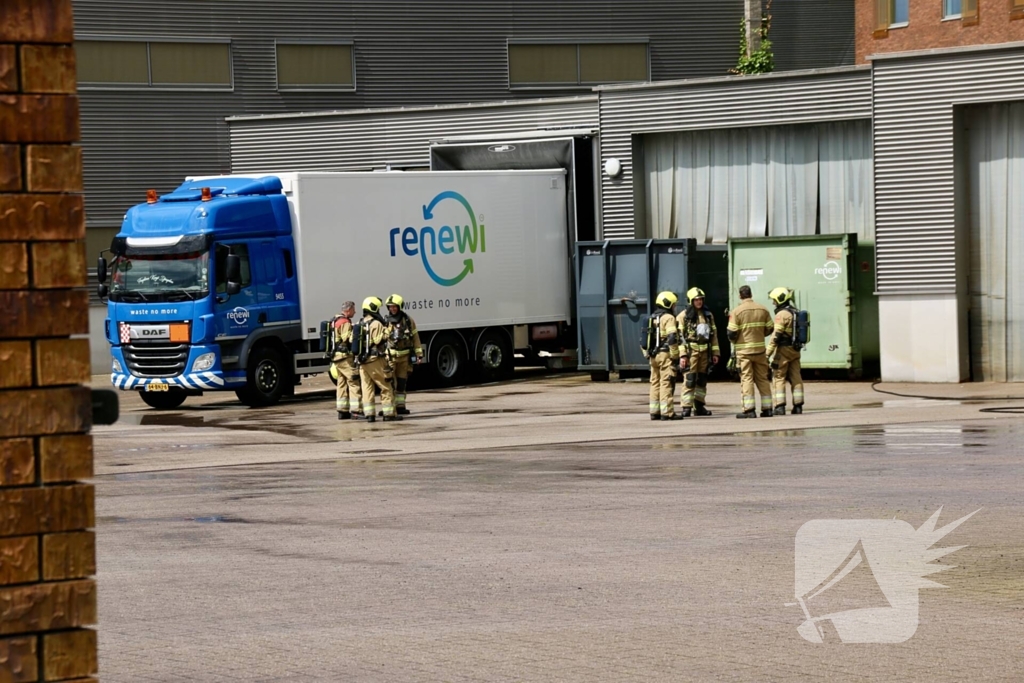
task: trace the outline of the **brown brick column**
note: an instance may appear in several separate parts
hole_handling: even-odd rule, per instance
[[[0,0],[0,683],[31,681],[93,681],[97,670],[96,631],[84,627],[96,623],[94,504],[93,485],[79,483],[93,473],[90,397],[88,341],[68,339],[70,335],[88,333],[88,294],[72,289],[86,285],[80,148],[71,144],[79,138],[71,0]]]

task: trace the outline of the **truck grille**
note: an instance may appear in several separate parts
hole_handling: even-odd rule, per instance
[[[122,345],[122,349],[128,368],[134,375],[142,377],[169,377],[178,375],[184,372],[189,353],[189,345],[159,342]]]

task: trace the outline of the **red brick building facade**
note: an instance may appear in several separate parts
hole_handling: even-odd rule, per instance
[[[856,0],[856,61],[860,64],[866,63],[870,55],[920,50],[1006,43],[1024,41],[1024,0],[961,0],[961,18],[944,18],[945,4],[943,0],[902,0],[909,5],[909,20],[903,25],[895,25],[886,29],[881,28],[888,22],[878,14],[888,11],[891,18],[896,0]]]

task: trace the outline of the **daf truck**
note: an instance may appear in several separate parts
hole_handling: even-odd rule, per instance
[[[338,313],[345,299],[360,304],[364,297],[400,294],[420,331],[429,370],[443,383],[454,384],[474,375],[497,378],[512,371],[515,353],[560,364],[573,362],[571,239],[567,224],[566,172],[557,169],[516,171],[391,172],[303,172],[191,178],[168,195],[147,192],[147,201],[129,209],[108,253],[98,258],[99,294],[107,299],[105,330],[111,353],[111,381],[117,389],[139,391],[146,404],[158,409],[176,408],[189,396],[212,391],[232,391],[248,406],[273,405],[306,377],[329,370],[320,342],[321,323]]]

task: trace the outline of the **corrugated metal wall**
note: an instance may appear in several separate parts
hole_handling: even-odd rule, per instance
[[[837,69],[753,77],[737,77],[726,80],[701,80],[668,85],[661,84],[630,87],[609,87],[601,89],[601,166],[611,157],[622,161],[623,171],[619,178],[613,179],[602,173],[603,231],[605,238],[631,238],[634,234],[634,190],[633,135],[654,132],[760,126],[867,118],[871,117],[871,79],[868,67],[849,67]]]
[[[466,105],[404,110],[362,111],[318,115],[282,116],[230,119],[231,171],[236,172],[254,172],[270,170],[368,170],[390,164],[395,167],[428,167],[430,162],[428,141],[449,136],[483,134],[501,135],[547,128],[598,128],[598,99],[596,94],[572,98],[557,98],[486,105]]]
[[[965,250],[967,225],[958,225],[955,197],[956,153],[954,142],[955,105],[986,101],[1024,99],[1024,47],[1017,47],[913,56],[876,57],[874,63],[874,153],[876,220],[877,289],[881,293],[955,293],[966,287],[966,273]]]
[[[799,70],[853,65],[855,61],[855,0],[772,0],[771,13],[772,18],[769,39],[771,43],[776,71]]]
[[[74,0],[76,36],[177,37],[187,40],[206,36],[232,39],[234,92],[157,91],[152,89],[81,90],[81,104],[87,225],[119,226],[125,208],[139,200],[148,186],[168,192],[188,173],[215,173],[229,170],[228,132],[223,118],[232,115],[474,102],[580,94],[579,90],[508,90],[505,41],[515,38],[586,39],[642,38],[650,40],[651,78],[661,80],[722,74],[735,64],[742,0],[636,0],[626,3],[616,0],[467,0],[462,2],[382,0],[175,0],[168,2],[125,0]],[[323,93],[277,92],[273,40],[354,40],[357,89],[353,92]]]

